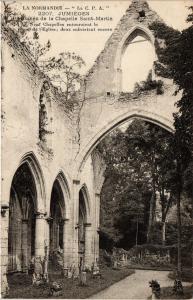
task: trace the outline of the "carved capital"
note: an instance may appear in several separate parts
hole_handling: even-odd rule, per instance
[[[46,220],[48,224],[51,224],[53,222],[53,218],[52,217],[48,217],[44,219]]]
[[[78,222],[75,227],[75,229],[77,229],[81,226],[80,225]]]
[[[87,227],[91,227],[92,225],[92,223],[84,223],[84,226]]]
[[[65,219],[63,218],[59,220],[59,225],[62,226],[64,225],[65,221]]]
[[[8,212],[9,212],[9,205],[7,204],[1,204],[1,215],[2,217],[6,217]]]
[[[45,219],[45,217],[47,213],[45,212],[36,212],[35,215],[36,215],[36,219]]]
[[[23,225],[24,224],[28,223],[28,219],[24,218],[22,220]]]
[[[63,218],[62,221],[64,225],[66,223],[70,220],[67,218]]]

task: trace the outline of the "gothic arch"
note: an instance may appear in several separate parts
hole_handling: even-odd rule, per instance
[[[86,223],[90,223],[91,219],[90,212],[90,198],[88,189],[86,184],[83,184],[79,191],[79,194],[82,193],[84,199],[84,203],[86,212],[86,219],[85,217]]]
[[[70,195],[68,184],[66,178],[63,173],[63,172],[60,171],[56,177],[53,183],[51,192],[50,205],[49,221],[50,231],[50,252],[54,251],[59,248],[64,249],[66,242],[67,237],[64,230],[65,222],[69,220],[70,218],[70,209],[69,205]]]
[[[61,202],[61,208],[63,212],[63,218],[70,219],[71,216],[70,211],[70,200],[71,198],[69,186],[66,178],[63,172],[61,170],[56,177],[53,183],[52,188],[54,185],[54,183],[58,183],[59,186],[63,195],[63,205]],[[50,200],[51,202],[51,199]]]
[[[35,253],[35,227],[36,225],[35,216],[37,212],[41,212],[45,213],[45,198],[44,183],[41,168],[34,154],[31,152],[24,155],[21,160],[19,165],[16,170],[13,177],[10,190],[9,205],[9,220],[8,243],[8,255],[9,263],[8,267],[9,271],[19,271],[28,272],[30,266],[30,262]]]
[[[46,208],[46,200],[45,185],[45,181],[44,179],[42,170],[38,161],[34,153],[32,152],[28,152],[22,157],[19,164],[14,173],[13,177],[13,179],[15,174],[20,167],[25,164],[27,165],[32,175],[34,182],[34,183],[36,190],[36,201],[34,201],[34,204],[36,211],[41,212],[45,212]],[[12,187],[12,182],[11,185]]]
[[[132,28],[124,35],[117,48],[117,51],[115,61],[115,70],[120,69],[121,65],[121,58],[130,42],[136,37],[139,36],[141,36],[148,40],[152,45],[153,47],[154,45],[154,37],[152,33],[147,27],[141,25],[137,25]]]
[[[124,35],[117,48],[114,65],[115,75],[115,84],[117,85],[117,89],[118,93],[121,89],[122,85],[121,63],[121,61],[125,51],[126,51],[126,49],[129,45],[130,42],[138,36],[141,36],[151,43],[154,48],[154,41],[155,41],[154,37],[152,33],[147,27],[141,25],[137,25],[132,28]]]
[[[78,175],[81,171],[88,157],[100,141],[110,132],[115,128],[120,125],[126,122],[130,119],[139,118],[148,121],[157,125],[161,127],[170,132],[174,132],[174,128],[173,124],[171,120],[167,119],[160,115],[153,113],[152,112],[139,109],[134,109],[123,114],[114,119],[101,128],[96,134],[91,137],[89,141],[83,146],[82,150],[77,159]]]

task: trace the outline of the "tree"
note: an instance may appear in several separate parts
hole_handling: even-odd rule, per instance
[[[188,29],[183,30],[176,44],[171,46],[172,50],[175,51],[176,55],[171,55],[171,60],[170,67],[172,70],[174,81],[178,84],[179,90],[183,90],[182,97],[178,102],[177,105],[179,109],[178,113],[174,115],[175,119],[175,152],[178,175],[178,192],[177,205],[178,227],[178,274],[180,278],[182,269],[181,260],[181,215],[180,211],[181,195],[184,188],[186,192],[191,197],[193,206],[193,144],[193,71],[193,24]],[[188,21],[192,21],[193,14],[191,13],[188,17]],[[189,8],[193,11],[193,7]]]
[[[74,97],[77,90],[79,89],[81,81],[82,81],[82,77],[79,72],[82,66],[86,65],[85,64],[84,60],[78,55],[77,55],[73,52],[65,51],[67,52],[60,53],[58,58],[54,57],[49,58],[43,65],[43,69],[50,77],[52,81],[58,81],[63,90],[64,94],[65,100],[68,101],[73,97]]]
[[[156,195],[159,191],[162,196],[160,200],[162,208],[162,221],[165,223],[167,213],[172,203],[173,197],[165,197],[171,193],[170,182],[172,179],[175,166],[170,152],[169,143],[173,136],[164,130],[152,124],[138,120],[134,120],[128,127],[125,133],[117,129],[102,141],[98,147],[104,157],[107,167],[105,173],[105,182],[102,189],[101,206],[103,218],[101,221],[104,231],[110,232],[111,238],[115,238],[113,231],[116,228],[116,241],[127,240],[126,236],[130,238],[135,235],[135,244],[136,242],[136,231],[140,230],[139,235],[141,238],[144,233],[148,234],[148,242],[152,241],[152,234],[155,217]]]
[[[29,49],[36,63],[38,63],[39,59],[49,51],[51,47],[51,43],[49,39],[44,46],[40,42],[39,33],[35,30],[33,30],[34,22],[33,18],[29,18],[24,14],[21,13],[17,11],[17,9],[12,6],[4,1],[3,2],[3,10],[2,17],[1,21],[3,26],[7,27],[14,31],[20,39],[21,43],[25,44]]]
[[[30,39],[28,38],[27,44],[30,49],[31,52],[33,56],[36,63],[39,63],[40,58],[46,54],[50,49],[51,47],[51,43],[49,39],[45,45],[41,45],[39,41],[39,35],[37,31],[34,31],[33,33],[33,37]]]
[[[178,235],[178,276],[181,277],[181,272],[182,268],[181,261],[181,212],[180,210],[181,206],[182,192],[186,192],[193,202],[193,124],[193,54],[193,25],[179,33],[172,36],[172,38],[167,40],[166,48],[160,52],[160,57],[174,81],[178,86],[177,94],[181,89],[182,95],[181,99],[176,103],[179,110],[178,113],[174,114],[174,124],[175,128],[173,149],[173,153],[176,163],[176,172],[174,188],[177,202]],[[190,7],[191,12],[187,19],[188,23],[193,21],[193,6]],[[157,31],[158,38],[160,37],[158,29]],[[167,35],[164,32],[164,37]],[[193,249],[193,242],[192,247]]]
[[[26,36],[27,32],[28,25],[31,26],[33,25],[33,21],[32,20],[26,21],[26,17],[25,14],[22,14],[12,7],[10,4],[3,1],[3,11],[1,20],[2,24],[10,28],[16,32],[20,38],[21,39],[22,39]]]
[[[156,203],[156,197],[157,191],[160,195],[160,202],[162,209],[162,232],[164,233],[165,223],[167,214],[170,207],[172,203],[172,196],[166,198],[166,194],[171,194],[171,189],[170,187],[174,172],[175,167],[173,159],[171,154],[170,143],[172,139],[172,135],[167,132],[161,128],[152,124],[139,121],[135,121],[133,124],[135,127],[135,131],[132,125],[127,130],[129,145],[128,150],[130,154],[133,153],[134,157],[137,155],[140,162],[144,164],[147,172],[149,176],[149,180],[151,187],[152,194],[150,202],[149,224],[147,234],[147,242],[151,242],[152,238],[152,229],[154,224]],[[164,235],[162,233],[162,241],[164,244]]]

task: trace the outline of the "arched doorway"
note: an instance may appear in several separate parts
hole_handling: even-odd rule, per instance
[[[61,251],[63,250],[64,240],[64,220],[65,212],[64,197],[59,181],[56,179],[53,185],[51,196],[50,213],[51,220],[50,225],[50,253],[52,253],[57,250]]]
[[[79,209],[78,234],[78,246],[79,260],[79,264],[80,268],[84,266],[85,264],[85,260],[86,236],[86,226],[87,218],[86,203],[85,194],[83,188],[81,188],[81,189],[79,192]]]
[[[8,272],[16,272],[20,271],[24,272],[28,272],[30,267],[30,263],[32,258],[35,254],[35,208],[37,196],[36,188],[33,176],[29,167],[28,163],[23,163],[17,170],[13,178],[11,187],[10,198],[9,222],[8,243]]]

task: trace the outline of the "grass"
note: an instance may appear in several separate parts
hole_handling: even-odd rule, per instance
[[[191,282],[192,284],[193,278],[193,272],[191,268],[188,269],[187,267],[185,270],[185,267],[182,271],[181,277],[182,279],[182,281],[187,282]],[[169,273],[168,277],[171,279],[177,279],[177,274],[176,270],[173,270],[173,271]]]
[[[180,296],[173,294],[172,287],[163,287],[161,293],[161,299],[191,299],[191,298],[193,294],[193,286],[187,286],[183,288],[184,292],[184,295],[178,295]]]
[[[146,264],[142,265],[144,264],[132,264],[128,266],[131,269],[147,270],[165,271],[171,271],[173,266],[170,265],[166,266],[154,266]]]
[[[78,299],[82,299],[87,298],[96,293],[108,287],[114,283],[119,281],[124,278],[134,273],[134,270],[130,270],[127,268],[123,268],[119,270],[114,270],[106,266],[101,269],[102,278],[92,278],[91,274],[87,273],[87,286],[83,287],[79,285],[79,280],[67,279],[63,277],[59,272],[52,272],[49,278],[51,282],[55,281],[61,284],[62,288],[62,295],[57,297],[55,296],[50,296],[50,292],[48,284],[38,287],[32,286],[31,282],[31,275],[21,274],[23,273],[10,275],[9,274],[8,279],[10,289],[8,298],[51,298]]]

